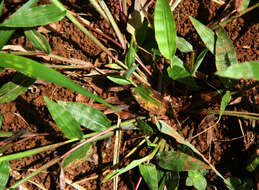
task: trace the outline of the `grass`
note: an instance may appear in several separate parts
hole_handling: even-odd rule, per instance
[[[68,140],[54,144],[17,153],[8,154],[4,153],[11,145],[7,143],[7,148],[1,147],[0,170],[2,175],[0,189],[4,189],[9,179],[10,168],[9,161],[37,154],[44,151],[52,150],[70,143],[75,143],[73,148],[52,160],[8,188],[12,189],[16,188],[44,170],[57,163],[62,163],[63,169],[76,160],[83,160],[88,158],[93,142],[114,136],[115,140],[114,149],[113,165],[120,163],[119,157],[121,136],[121,130],[130,130],[129,126],[135,126],[146,135],[139,136],[142,140],[126,157],[135,153],[140,146],[144,145],[151,150],[146,156],[131,161],[127,166],[115,169],[104,177],[104,183],[112,179],[114,180],[114,189],[118,189],[118,176],[138,166],[141,174],[139,182],[143,178],[150,190],[165,189],[178,189],[180,180],[187,172],[186,186],[193,186],[198,190],[206,189],[208,183],[205,176],[208,170],[213,170],[223,181],[228,189],[238,189],[237,183],[245,189],[251,187],[237,178],[225,178],[196,147],[183,137],[180,130],[182,124],[176,116],[175,109],[171,102],[164,99],[161,94],[153,89],[148,81],[149,76],[145,75],[143,71],[148,70],[144,64],[145,60],[139,58],[139,52],[143,51],[149,54],[152,59],[158,60],[164,58],[169,64],[163,77],[168,79],[168,84],[172,80],[183,84],[189,92],[202,92],[198,82],[199,78],[197,73],[208,51],[215,57],[215,66],[217,70],[214,74],[220,79],[222,88],[217,90],[217,94],[222,97],[219,110],[203,110],[199,113],[219,115],[216,125],[223,116],[234,116],[241,118],[258,120],[259,116],[255,113],[246,113],[234,111],[224,111],[230,103],[234,95],[242,96],[234,87],[242,79],[259,81],[259,64],[257,60],[242,63],[238,63],[233,42],[224,30],[224,24],[256,8],[259,4],[248,7],[249,1],[243,1],[242,9],[235,15],[209,28],[193,17],[189,17],[193,25],[206,47],[197,57],[192,59],[192,67],[187,66],[176,54],[177,49],[186,55],[193,53],[195,47],[183,38],[177,36],[176,25],[171,8],[177,6],[179,1],[171,7],[167,0],[157,0],[153,16],[144,10],[136,9],[145,19],[136,23],[128,23],[133,29],[131,33],[131,43],[127,42],[124,35],[120,30],[104,1],[91,1],[98,11],[113,27],[122,48],[127,50],[123,61],[113,56],[112,52],[95,37],[81,24],[82,18],[68,10],[58,1],[51,0],[52,4],[36,6],[38,0],[30,0],[8,18],[0,24],[0,48],[3,48],[17,28],[23,28],[26,37],[36,50],[32,52],[8,52],[4,50],[0,50],[0,67],[2,72],[4,68],[15,69],[18,73],[13,80],[3,85],[0,89],[0,103],[12,102],[39,78],[75,91],[113,109],[115,113],[120,113],[120,109],[95,95],[54,69],[52,65],[45,65],[25,56],[30,55],[45,55],[56,59],[69,61],[72,65],[75,61],[53,55],[47,39],[34,28],[59,21],[66,17],[111,58],[114,62],[109,64],[109,68],[119,70],[116,75],[106,75],[109,80],[119,85],[130,85],[132,89],[132,94],[141,107],[147,110],[150,114],[144,117],[136,117],[135,119],[122,121],[119,116],[116,124],[111,122],[104,113],[92,107],[80,103],[56,101],[43,97],[50,114],[60,130]],[[247,168],[251,173],[258,167],[258,159],[251,156],[251,161]],[[171,126],[165,122],[158,119],[160,115],[166,115],[175,121],[175,125]],[[148,38],[151,32],[155,37],[151,44],[145,44],[144,38]],[[17,134],[3,132],[2,136],[11,139]],[[173,139],[183,148],[177,149],[167,138]],[[126,13],[124,0],[121,4],[121,10]],[[85,135],[81,127],[92,130]],[[0,16],[5,1],[1,1],[0,8]],[[247,91],[259,83],[255,82]],[[151,117],[156,123],[150,124]]]

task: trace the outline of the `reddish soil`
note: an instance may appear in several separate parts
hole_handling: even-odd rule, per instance
[[[47,133],[47,135],[37,136],[14,144],[7,152],[8,154],[59,142],[65,139],[60,132],[49,114],[42,97],[47,96],[54,100],[60,100],[87,103],[93,105],[92,101],[72,91],[53,84],[41,82],[33,85],[35,92],[29,90],[11,103],[0,104],[0,110],[3,117],[2,130],[7,131],[17,131],[23,129],[36,133]],[[252,126],[258,124],[251,120],[227,116],[223,116],[221,121],[212,129],[198,136],[191,141],[200,152],[206,156],[225,177],[234,176],[243,178],[245,176],[254,178],[253,174],[246,172],[245,169],[247,158],[255,152],[257,143],[255,130]],[[77,28],[66,19],[52,26],[53,30],[43,31],[51,46],[53,54],[59,55],[68,58],[75,58],[94,63],[98,68],[103,69],[105,64],[109,61],[107,56]],[[200,53],[204,46],[190,21],[189,16],[195,17],[206,25],[212,23],[221,18],[222,7],[217,4],[194,0],[192,1],[182,1],[174,12],[178,35],[183,37],[192,44],[196,53]],[[103,177],[102,173],[109,169],[112,164],[113,148],[113,139],[108,147],[107,140],[95,143],[96,150],[94,154],[96,160],[85,162],[64,172],[66,177],[73,181],[83,180],[80,184],[86,189],[113,189],[112,181],[101,184]],[[134,117],[143,111],[148,114],[145,110],[138,111],[139,107],[137,103],[131,95],[128,87],[121,89],[103,77],[89,79],[86,75],[91,71],[83,68],[82,70],[60,70],[79,84],[114,104],[132,104],[125,114],[125,119]],[[254,10],[246,15],[233,21],[224,28],[233,41],[239,61],[259,60],[258,44],[259,34],[258,24],[255,18],[258,18],[258,10]],[[182,85],[175,83],[170,84],[164,87],[173,100],[178,101],[178,116],[182,124],[182,133],[188,139],[216,123],[218,117],[214,115],[203,115],[184,112],[181,109],[196,101],[195,97],[200,95],[193,94],[193,99],[187,99]],[[8,185],[12,184],[22,177],[27,175],[33,170],[68,150],[72,146],[67,146],[54,151],[50,151],[35,155],[27,158],[11,161],[11,176]],[[85,18],[93,23],[93,27],[98,28],[111,37],[115,39],[116,35],[108,24],[94,10],[87,1],[64,0],[60,1],[71,10],[77,13],[86,13]],[[242,94],[242,99],[236,104],[229,106],[229,110],[259,112],[258,89],[254,88]],[[60,189],[59,177],[60,166],[56,164],[33,179],[47,189]],[[118,190],[134,189],[140,176],[138,169],[134,169],[121,176]],[[139,132],[129,132],[123,132],[121,151],[121,159],[139,142],[137,137]],[[107,5],[111,10],[123,32],[125,32],[125,25],[120,19],[118,1],[112,0],[107,0]],[[208,183],[208,189],[225,189],[224,185],[211,170],[206,176]],[[214,61],[209,53],[199,70],[210,76],[215,70]],[[9,44],[16,44],[31,47],[19,31],[14,34]],[[14,76],[14,71],[6,70],[0,74],[0,87]],[[119,57],[124,57],[123,51],[118,47],[100,36],[96,35],[107,46],[115,49]],[[120,166],[127,165],[131,159],[143,157],[148,150],[144,149],[138,152],[131,158],[123,161]],[[220,101],[208,103],[205,107],[212,110],[219,108]],[[178,56],[187,62],[190,60],[190,55],[184,55],[177,51]],[[30,189],[40,189],[28,181],[24,186]],[[252,82],[242,81],[238,87],[242,89]],[[4,8],[4,15],[8,15],[8,11],[13,10],[14,5]],[[116,122],[116,115],[107,115],[112,121]],[[139,189],[147,189],[143,180]],[[211,89],[205,85],[203,91],[208,93]],[[49,60],[51,64],[62,63],[59,61]],[[208,82],[215,83],[214,78],[209,77]],[[128,1],[130,8],[132,10],[132,2]],[[69,184],[66,189],[74,189]],[[183,186],[179,189],[189,189]],[[17,3],[15,8],[22,3]],[[184,180],[180,183],[184,186]],[[149,79],[154,80],[154,76]]]

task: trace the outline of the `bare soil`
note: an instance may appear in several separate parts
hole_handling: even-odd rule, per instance
[[[0,110],[3,117],[2,130],[7,131],[18,131],[24,129],[34,133],[43,133],[48,135],[36,136],[15,144],[8,150],[8,154],[59,142],[65,139],[52,119],[44,103],[43,96],[47,96],[54,100],[79,102],[101,107],[81,95],[53,84],[41,82],[33,86],[34,90],[29,90],[12,102],[0,105]],[[221,121],[215,127],[193,139],[192,144],[211,161],[214,166],[226,177],[235,176],[243,178],[245,176],[254,178],[253,174],[246,172],[245,168],[248,157],[254,153],[257,147],[255,128],[251,127],[259,124],[251,120],[227,116],[223,116]],[[104,65],[109,62],[108,57],[67,19],[53,25],[51,30],[42,31],[47,38],[52,48],[52,53],[68,58],[75,58],[90,62],[101,69],[105,69]],[[205,24],[210,24],[221,18],[222,7],[212,2],[194,0],[192,1],[182,1],[174,12],[178,35],[183,37],[192,44],[197,55],[204,47],[188,16],[196,18]],[[103,172],[111,169],[113,152],[113,138],[110,144],[106,140],[95,143],[96,150],[92,159],[66,171],[65,172],[66,178],[75,181],[81,180],[80,185],[86,189],[113,189],[112,181],[102,184]],[[84,77],[91,71],[87,69],[79,70],[59,70],[79,84],[110,102],[119,105],[127,104],[131,106],[125,112],[121,119],[132,118],[141,113],[148,114],[145,110],[138,111],[139,106],[132,96],[128,87],[122,89],[105,79],[105,77],[94,78]],[[231,22],[225,28],[232,40],[236,49],[238,60],[241,62],[259,59],[258,41],[259,37],[258,20],[258,10],[254,10],[246,15]],[[193,95],[192,99],[187,98],[183,86],[179,84],[170,82],[170,85],[165,85],[166,91],[178,105],[178,116],[182,124],[182,132],[185,138],[189,139],[216,123],[218,117],[214,115],[207,116],[183,111],[185,107],[200,101],[200,93],[208,93],[212,90],[205,84],[203,91]],[[59,149],[42,153],[27,158],[11,161],[11,177],[8,185],[12,184],[57,156],[68,150],[72,146],[68,145]],[[90,21],[93,27],[98,28],[111,37],[116,39],[116,35],[111,28],[87,1],[63,0],[61,1],[70,10],[77,13],[85,13],[84,17]],[[245,111],[258,113],[259,109],[258,88],[254,88],[242,94],[242,98],[239,103],[228,107],[229,110]],[[59,179],[60,165],[56,165],[32,179],[47,189],[60,189]],[[127,190],[134,189],[140,177],[138,169],[134,169],[121,176],[118,190]],[[137,137],[138,132],[123,132],[121,151],[121,159],[139,142]],[[107,4],[124,32],[127,28],[120,18],[118,1],[112,0],[106,0]],[[225,189],[224,185],[211,170],[206,176],[208,183],[208,189]],[[208,54],[201,66],[200,71],[210,76],[215,70],[212,55]],[[31,47],[22,35],[21,30],[14,34],[9,44]],[[99,39],[108,47],[115,49],[119,57],[124,57],[124,52],[117,46],[96,34]],[[0,87],[14,76],[14,71],[6,70],[0,74]],[[119,165],[123,166],[135,158],[141,158],[148,150],[143,149]],[[212,110],[219,108],[220,100],[208,102],[205,107]],[[6,15],[22,3],[5,5],[4,14]],[[241,81],[239,86],[241,90],[253,81]],[[24,186],[30,189],[40,189],[28,181]],[[177,52],[178,56],[188,63],[190,57]],[[67,64],[57,61],[49,60],[49,64]],[[116,115],[107,115],[112,121],[116,122]],[[139,189],[147,189],[143,180]],[[209,77],[207,82],[215,83],[213,78]],[[134,2],[128,1],[131,11]],[[150,81],[155,83],[155,78],[150,77]],[[68,184],[66,189],[75,189]],[[189,189],[183,186],[179,189]]]

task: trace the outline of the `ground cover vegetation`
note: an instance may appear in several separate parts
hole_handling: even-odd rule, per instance
[[[70,90],[77,94],[88,98],[87,103],[71,99],[62,100],[53,98],[53,92],[48,92],[49,96],[38,95],[44,100],[41,110],[48,119],[53,118],[52,126],[48,124],[43,127],[55,128],[54,133],[51,129],[31,131],[25,128],[17,130],[1,130],[0,155],[0,189],[14,189],[31,183],[31,188],[49,189],[43,181],[36,181],[35,177],[55,166],[59,189],[70,187],[78,189],[89,189],[76,180],[69,180],[69,171],[81,168],[84,163],[94,162],[98,167],[94,173],[99,175],[92,180],[98,180],[99,188],[104,184],[111,184],[111,189],[123,189],[119,184],[124,175],[137,175],[133,189],[141,189],[141,185],[153,190],[164,189],[172,190],[185,188],[206,189],[256,189],[256,173],[258,169],[258,150],[256,153],[256,133],[258,121],[258,101],[257,88],[259,77],[259,67],[258,56],[251,60],[240,61],[237,56],[235,47],[231,38],[227,33],[226,26],[234,23],[237,19],[254,11],[259,5],[248,0],[235,1],[233,11],[228,11],[234,2],[212,1],[222,7],[224,15],[219,19],[208,25],[191,16],[188,18],[198,35],[196,45],[189,42],[177,32],[177,24],[174,13],[182,0],[131,1],[130,5],[124,0],[119,1],[120,18],[123,28],[117,24],[118,20],[103,0],[89,0],[92,7],[113,31],[116,41],[100,30],[94,28],[84,16],[71,11],[70,6],[60,1],[40,2],[36,0],[29,0],[12,13],[2,15],[5,6],[11,4],[2,0],[0,6],[1,21],[0,28],[0,66],[1,78],[6,77],[0,85],[0,104],[5,105],[11,102],[16,102],[19,97],[24,96],[29,92],[37,94],[37,85],[54,84]],[[43,27],[54,27],[64,19],[71,23],[106,56],[106,62],[95,64],[76,58],[56,55],[44,33]],[[240,171],[247,173],[243,176],[226,175],[227,167],[218,169],[210,155],[216,147],[214,131],[222,126],[230,133],[243,134],[235,139],[227,139],[230,141],[241,140],[245,146],[246,160]],[[20,177],[14,177],[20,173],[12,164],[19,160],[43,154],[53,155],[38,167]],[[103,90],[91,81],[99,77],[101,85],[114,87],[113,95],[125,90],[124,98],[129,100],[120,104],[119,98],[106,97],[102,94]],[[57,140],[42,145],[42,144],[16,151],[15,145],[34,138],[42,139],[48,136]],[[106,148],[112,148],[112,155],[106,168],[101,164],[102,152],[98,142],[107,142]],[[29,46],[13,45],[8,44],[16,31],[28,41]],[[207,148],[204,152],[196,139],[205,138]],[[251,106],[242,107],[242,99],[249,97]],[[5,125],[4,113],[1,109],[0,126]],[[131,144],[126,150],[122,142],[127,140],[126,133]],[[84,78],[80,78],[80,71],[88,71]],[[41,155],[34,162],[40,163]],[[30,122],[19,115],[25,123]],[[194,123],[193,118],[200,121]],[[91,91],[86,85],[92,86]],[[106,44],[113,44],[109,48]],[[225,123],[229,119],[232,123]],[[179,11],[177,17],[181,17]],[[206,70],[214,70],[207,73]],[[29,166],[23,167],[28,170]]]

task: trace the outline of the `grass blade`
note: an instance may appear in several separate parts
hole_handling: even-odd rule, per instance
[[[28,87],[34,83],[35,81],[36,80],[20,73],[17,73],[10,82],[8,82],[1,87],[0,90],[0,103],[4,103],[9,102],[14,100],[20,95],[26,92]]]
[[[15,31],[15,29],[7,28],[0,28],[0,37],[1,35],[0,42],[0,49],[2,49],[2,48],[8,41],[12,35]],[[29,0],[28,2],[24,4],[21,8],[16,11],[13,15],[15,15],[22,11],[27,10],[27,9],[32,7],[40,0]]]
[[[5,185],[7,184],[9,176],[10,168],[9,162],[7,161],[4,161],[0,162],[0,189],[5,189]]]
[[[2,16],[2,12],[4,3],[4,0],[2,0],[0,4],[0,16]]]
[[[117,84],[122,85],[127,85],[132,83],[124,77],[119,75],[114,75],[112,76],[107,76],[108,79]]]
[[[167,0],[157,0],[155,9],[154,18],[155,35],[156,39],[159,49],[163,55],[164,56],[168,59],[171,59],[174,55],[176,51],[176,28],[175,21],[168,2]]]
[[[37,49],[46,53],[46,54],[50,54],[51,50],[51,48],[46,38],[45,37],[45,36],[38,32],[34,29],[28,29],[30,30],[25,30],[24,32],[27,39],[29,40],[33,47]]]
[[[52,5],[44,5],[23,10],[17,13],[12,15],[11,17],[1,24],[0,25],[0,26],[9,27],[31,27],[44,25],[61,20],[66,14],[66,11],[62,11],[57,7],[55,5],[51,4]]]
[[[239,64],[232,65],[225,70],[221,71],[218,71],[217,70],[216,75],[223,77],[235,79],[248,79],[259,80],[259,61],[248,61],[250,62],[246,62]]]
[[[15,69],[26,74],[35,78],[40,78],[49,82],[53,82],[54,83],[73,90],[80,93],[101,103],[117,111],[119,109],[115,107],[105,101],[99,97],[93,94],[82,87],[78,85],[71,80],[67,78],[60,73],[48,67],[33,60],[27,58],[6,53],[0,53],[0,66],[3,67]]]
[[[125,64],[127,67],[131,67],[135,62],[136,51],[136,47],[132,38],[130,45],[130,46],[126,54],[125,59]]]
[[[218,33],[218,35],[216,43],[216,50],[215,54],[216,58],[216,65],[217,71],[222,71],[227,69],[227,67],[238,63],[238,61],[236,57],[235,49],[233,45],[232,40],[228,37],[224,31],[224,29],[220,27]]]
[[[64,108],[64,107],[52,101],[47,97],[44,96],[44,100],[51,115],[53,119],[58,126],[61,130],[64,135],[68,138],[71,139],[75,138],[79,138],[79,139],[83,136],[83,132],[81,130],[80,125],[73,117],[70,112],[65,109]]]
[[[194,18],[190,16],[190,19],[195,28],[199,35],[202,40],[206,46],[210,51],[213,55],[214,53],[215,39],[215,35],[213,31]]]
[[[63,108],[70,112],[70,113],[77,122],[81,125],[87,128],[97,132],[103,131],[111,126],[111,123],[105,115],[100,111],[90,106],[84,104],[78,103],[68,102],[58,101],[58,104],[62,106],[63,106]]]
[[[219,119],[218,119],[219,121],[222,115],[225,110],[225,109],[230,101],[231,99],[231,95],[230,91],[226,91],[226,92],[222,98],[221,104],[220,107]]]
[[[193,48],[191,44],[183,38],[182,37],[178,37],[177,35],[176,41],[176,45],[177,49],[178,49],[182,52],[186,53],[194,51],[193,50]]]
[[[195,76],[195,74],[200,66],[208,51],[207,47],[206,49],[201,52],[197,58],[196,63],[194,66],[192,73],[192,76]]]

